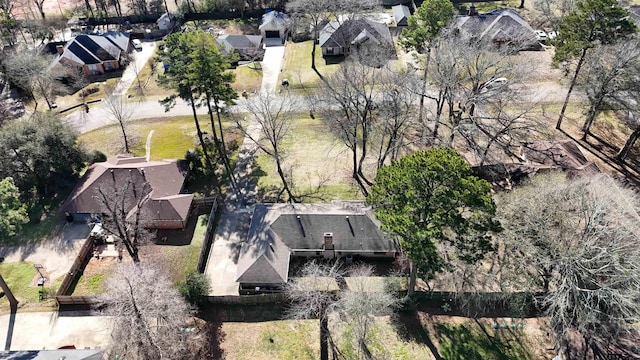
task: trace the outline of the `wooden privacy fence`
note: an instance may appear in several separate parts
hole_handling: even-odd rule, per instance
[[[236,304],[245,305],[268,304],[279,303],[284,302],[286,298],[284,293],[274,293],[270,294],[249,295],[235,296],[212,296],[208,297],[208,301],[215,304]]]
[[[197,271],[200,273],[204,273],[208,256],[213,240],[217,226],[216,225],[218,222],[218,208],[217,199],[214,198],[206,198],[202,201],[207,201],[207,199],[211,202],[211,210],[208,218],[207,227],[205,233],[204,242],[201,249],[197,267]]]
[[[66,295],[58,296],[58,294],[55,298],[59,305],[91,305],[99,303],[97,297],[93,296],[72,296]]]
[[[93,239],[87,237],[76,258],[68,273],[65,276],[61,284],[56,293],[56,300],[58,296],[66,295],[69,288],[75,277],[79,275],[80,270],[89,256],[91,255],[93,248]]]

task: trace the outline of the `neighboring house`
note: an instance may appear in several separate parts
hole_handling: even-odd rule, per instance
[[[394,20],[397,26],[408,26],[408,19],[411,15],[410,11],[408,7],[404,5],[396,5],[392,7],[392,8]]]
[[[64,46],[60,45],[56,46],[59,56],[54,63],[77,68],[80,68],[85,75],[95,75],[118,69],[125,63],[127,54],[133,49],[129,38],[129,34],[120,32],[108,32],[102,35],[79,35],[68,42]]]
[[[184,161],[172,160],[148,161],[143,157],[134,157],[130,155],[119,155],[104,162],[92,164],[63,205],[61,211],[68,213],[76,220],[87,219],[95,215],[100,216],[104,211],[104,206],[97,197],[100,191],[108,193],[114,191],[117,187],[130,181],[135,184],[137,191],[131,190],[125,198],[129,212],[130,219],[135,213],[131,211],[138,200],[142,201],[140,217],[143,226],[149,228],[155,228],[176,229],[185,227],[190,213],[193,194],[181,194],[187,174],[187,167]]]
[[[515,11],[511,9],[500,9],[484,14],[476,14],[468,16],[460,16],[456,18],[456,22],[459,29],[471,37],[489,41],[497,45],[508,44],[518,44],[522,49],[531,50],[541,50],[542,47],[536,37],[534,29]]]
[[[239,55],[241,60],[261,60],[264,54],[262,47],[262,36],[256,35],[222,35],[217,38],[218,44],[224,48],[227,52],[231,53],[235,52]]]
[[[264,40],[264,42],[267,46],[280,45],[284,44],[286,39],[290,24],[289,16],[283,13],[276,11],[270,11],[263,15],[261,24],[259,26],[260,33]]]
[[[393,42],[388,26],[383,23],[376,22],[366,18],[356,18],[343,21],[332,21],[326,24],[319,34],[319,44],[322,50],[323,56],[347,55],[351,51],[362,46],[366,46],[378,48],[395,54]]]
[[[361,201],[333,202],[329,204],[256,204],[253,213],[247,239],[243,244],[239,255],[236,279],[240,286],[240,294],[264,291],[278,291],[288,280],[289,265],[291,256],[331,259],[346,258],[348,262],[355,256],[370,257],[393,258],[400,253],[400,245],[380,230],[379,224],[370,209],[366,208]]]
[[[156,24],[157,24],[159,30],[169,30],[171,29],[173,25],[173,21],[169,13],[164,13],[156,20]]]

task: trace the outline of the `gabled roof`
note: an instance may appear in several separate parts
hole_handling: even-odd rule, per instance
[[[394,20],[398,26],[406,26],[407,24],[408,19],[411,15],[410,11],[408,7],[404,5],[396,5],[392,7],[392,8],[394,19]]]
[[[258,35],[222,35],[217,38],[218,45],[224,46],[226,51],[230,52],[236,50],[251,48],[258,48],[262,42],[262,37]]]
[[[259,29],[267,28],[271,29],[276,28],[281,29],[285,29],[289,26],[290,20],[288,15],[281,12],[275,11],[271,11],[266,13],[262,16],[262,21],[260,25],[259,24]]]
[[[236,275],[237,281],[247,283],[286,283],[290,251],[323,251],[325,233],[332,233],[335,252],[399,252],[399,245],[379,229],[379,224],[369,209],[360,201],[353,202],[333,202],[329,204],[257,204],[254,209],[247,240],[243,245],[240,253]]]
[[[366,41],[371,41],[377,44],[380,43],[392,44],[392,40],[390,32],[386,24],[375,22],[365,18],[358,18],[354,19],[348,19],[341,23],[337,21],[332,21],[326,24],[319,34],[319,43],[320,47],[348,47],[353,44],[358,43],[362,43]]]
[[[127,202],[131,207],[140,199],[145,199],[143,213],[146,220],[184,220],[188,213],[193,196],[189,194],[180,194],[186,177],[186,169],[182,162],[176,160],[148,161],[143,157],[135,157],[123,155],[110,158],[105,162],[96,163],[90,166],[88,170],[64,203],[61,211],[73,213],[102,213],[102,205],[95,197],[100,189],[105,191],[131,180],[139,190],[128,194]],[[149,185],[145,191],[140,191],[146,181]]]
[[[455,19],[459,28],[470,36],[477,37],[491,41],[503,42],[516,40],[521,43],[526,44],[538,44],[533,28],[515,11],[511,9],[498,9],[486,14],[480,14],[472,16],[460,16]]]
[[[116,32],[108,32],[102,35],[79,35],[67,43],[60,58],[66,58],[78,64],[96,64],[106,61],[120,60],[121,51],[128,51],[129,35],[124,33]]]

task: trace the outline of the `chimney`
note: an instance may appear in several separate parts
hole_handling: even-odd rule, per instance
[[[145,171],[144,168],[140,168],[140,171],[142,176],[145,181],[146,181]]]
[[[324,234],[323,239],[324,239],[323,243],[324,247],[323,255],[324,259],[335,258],[334,244],[333,241],[333,233],[329,232],[325,233]]]
[[[64,45],[56,45],[56,50],[58,54],[62,54],[64,51]]]
[[[477,13],[475,5],[474,6],[473,2],[469,8],[469,10],[468,15],[471,16],[475,16],[479,13]]]
[[[332,250],[334,249],[333,238],[333,233],[329,232],[325,233],[324,234],[324,246],[325,250]]]

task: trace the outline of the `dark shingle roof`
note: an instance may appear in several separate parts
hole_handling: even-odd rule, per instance
[[[360,39],[364,36],[377,42],[389,44],[393,43],[390,32],[386,24],[373,21],[364,18],[350,19],[340,23],[337,21],[331,21],[320,31],[319,42],[320,47],[349,47],[356,39]]]
[[[217,38],[218,43],[224,46],[226,51],[231,51],[235,49],[258,48],[262,41],[262,37],[258,35],[223,35]]]

